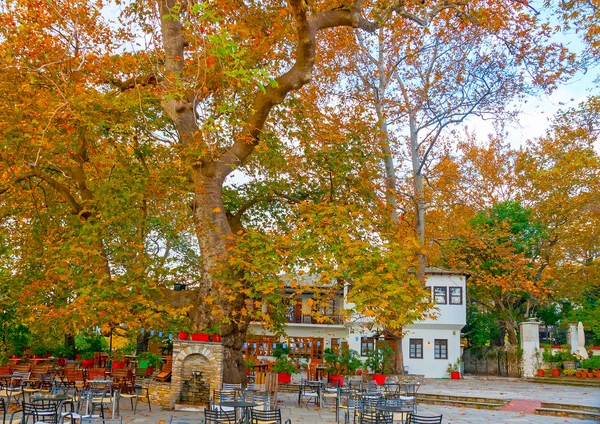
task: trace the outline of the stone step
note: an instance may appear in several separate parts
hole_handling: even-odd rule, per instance
[[[569,410],[580,411],[591,412],[595,413],[600,414],[600,407],[596,406],[586,405],[562,404],[555,403],[551,402],[542,402],[542,408],[556,409]]]
[[[446,395],[436,394],[422,393],[418,393],[418,397],[419,401],[424,400],[448,400],[470,402],[495,403],[493,404],[503,405],[507,404],[507,400],[495,398],[476,397],[470,396],[462,396]]]
[[[464,407],[479,409],[500,410],[509,400],[489,398],[444,395],[422,394],[418,394],[418,401],[420,404],[437,405],[443,406]]]
[[[588,387],[600,387],[600,378],[588,378],[566,377],[534,377],[532,378],[525,378],[524,381],[543,384],[555,384],[567,386]]]
[[[578,419],[585,420],[600,421],[600,413],[590,412],[592,411],[576,410],[569,409],[551,408],[537,408],[535,412],[538,415],[553,416]]]

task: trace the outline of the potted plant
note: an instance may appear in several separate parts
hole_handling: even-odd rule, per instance
[[[354,374],[358,368],[362,365],[362,362],[357,351],[351,349],[344,352],[340,349],[336,354],[330,348],[326,348],[323,354],[324,364],[329,376],[329,382],[333,384],[337,384],[341,386],[343,383],[343,375]]]
[[[576,372],[577,372],[576,369],[575,369],[568,368],[563,370],[563,374],[568,377],[572,377],[575,376]]]
[[[297,368],[287,355],[282,355],[276,360],[272,367],[272,371],[278,373],[278,382],[285,384],[290,383],[291,379],[291,375],[298,372]]]
[[[147,367],[147,374],[150,375],[154,373],[154,370],[162,366],[163,362],[161,357],[153,353],[149,352],[142,352],[138,357],[138,361],[147,361],[148,366]]]
[[[251,357],[248,358],[244,360],[245,371],[246,375],[249,375],[251,369],[252,370],[256,364],[256,362],[255,358]]]
[[[95,352],[82,352],[81,355],[82,360],[81,365],[82,368],[93,368],[95,364],[94,353]]]
[[[390,372],[393,366],[394,350],[388,345],[383,345],[370,352],[365,362],[365,366],[369,368],[373,374],[373,380],[379,385],[384,384],[386,379],[385,374]]]
[[[46,357],[47,348],[45,346],[41,345],[37,345],[32,348],[33,358],[36,359],[42,359]]]
[[[592,356],[587,359],[581,361],[581,367],[590,371],[587,371],[593,375],[591,376],[597,375],[595,376],[600,378],[599,373],[600,375],[600,356]]]
[[[202,329],[204,330],[199,330],[199,332],[192,332],[191,336],[191,340],[193,341],[204,342],[208,342],[209,340],[209,335],[206,329]]]
[[[460,369],[461,360],[459,357],[454,364],[450,363],[448,364],[447,371],[450,375],[451,380],[452,379],[459,379],[461,378]]]
[[[212,324],[211,326],[206,329],[206,331],[209,335],[212,341],[215,342],[221,342],[221,332],[220,325],[216,324]]]

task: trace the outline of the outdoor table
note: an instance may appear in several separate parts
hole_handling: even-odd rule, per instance
[[[250,409],[259,405],[257,403],[241,401],[224,401],[219,403],[220,406],[229,407],[234,408],[236,412],[236,421],[238,421],[237,415],[237,411],[241,409],[240,418],[239,422],[243,422],[245,424],[250,424],[250,414],[249,409]]]
[[[42,393],[37,393],[32,395],[32,400],[41,400],[57,402],[62,402],[73,399],[73,397],[69,395],[60,394]]]

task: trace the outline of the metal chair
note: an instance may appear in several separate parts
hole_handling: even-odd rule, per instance
[[[7,409],[6,404],[3,397],[2,399],[0,396],[0,412],[2,415],[2,424],[5,424],[7,416]]]
[[[393,424],[393,419],[392,414],[388,413],[379,412],[375,413],[364,413],[360,414],[360,418],[359,423],[362,424]]]
[[[271,409],[271,397],[269,393],[263,392],[246,391],[244,394],[244,401],[249,402],[255,403],[258,405],[253,409],[257,409],[265,411]]]
[[[224,406],[220,406],[221,402],[232,401],[236,401],[243,400],[239,392],[235,391],[214,390],[213,395],[210,401],[210,409],[223,411],[230,412],[235,410],[235,408]]]
[[[14,372],[8,384],[3,387],[0,391],[0,397],[7,397],[7,404],[11,404],[11,398],[15,400],[15,403],[19,404],[19,398],[22,398],[23,391],[22,393],[23,388],[28,382],[30,378],[30,372]]]
[[[120,404],[120,398],[130,399],[132,409],[135,416],[137,409],[137,405],[140,398],[143,400],[147,401],[149,412],[151,412],[151,405],[149,393],[150,379],[144,379],[141,384],[135,384],[130,381],[126,381],[122,383],[119,395],[119,401],[117,409],[119,410]]]
[[[307,381],[302,381],[299,387],[298,406],[301,406],[303,398],[307,398],[306,404],[308,404],[311,400],[314,401],[315,405],[320,406],[321,402],[321,382]]]
[[[407,419],[406,424],[441,424],[442,422],[443,415],[429,416],[417,415],[413,414],[409,414]]]
[[[222,424],[220,423],[235,424],[236,422],[236,416],[235,411],[213,410],[209,409],[205,409],[204,413],[205,415],[205,424]]]
[[[350,416],[352,413],[352,422],[355,423],[357,417],[362,409],[362,399],[358,396],[354,397],[349,397],[345,404],[339,404],[336,413],[337,421],[339,424],[339,410],[344,410],[344,423],[349,424],[350,420]]]
[[[401,399],[408,401],[412,401],[414,405],[414,412],[417,412],[418,404],[417,397],[417,393],[421,385],[414,383],[408,383],[402,385],[401,394],[402,394]]]
[[[284,423],[281,416],[281,410],[279,409],[271,410],[267,411],[263,411],[252,409],[251,412],[251,424],[261,424],[266,423],[273,424],[291,424],[291,420],[287,419]]]

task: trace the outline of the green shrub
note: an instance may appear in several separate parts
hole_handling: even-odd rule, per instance
[[[600,369],[600,356],[593,356],[589,358],[582,361],[581,362],[581,368],[591,369],[592,370],[596,369]]]

